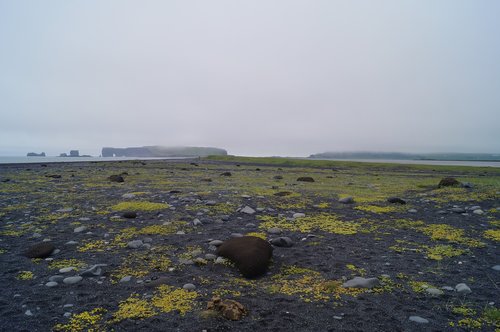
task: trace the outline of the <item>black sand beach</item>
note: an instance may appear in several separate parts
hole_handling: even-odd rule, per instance
[[[471,330],[498,331],[500,327],[499,291],[500,275],[500,169],[481,168],[340,163],[273,164],[264,159],[251,163],[235,160],[141,161],[0,165],[0,331],[392,331],[452,331]],[[242,235],[257,236],[275,243],[272,261],[266,274],[256,279],[245,279],[233,264],[215,256],[217,242]],[[230,320],[207,308],[207,303],[215,296],[238,301],[248,313],[238,320]],[[29,258],[22,255],[29,247],[45,241],[56,248],[47,258]],[[438,183],[448,176],[460,181],[456,186],[438,188]],[[355,277],[361,277],[365,287],[348,287]],[[110,175],[122,176],[123,182],[110,181]],[[301,177],[311,177],[313,182],[296,180]]]

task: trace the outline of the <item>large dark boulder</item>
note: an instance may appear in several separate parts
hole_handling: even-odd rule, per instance
[[[315,182],[313,178],[311,177],[300,177],[296,179],[298,180],[296,181],[303,182]]]
[[[266,241],[258,237],[250,236],[244,236],[229,239],[222,243],[217,250],[217,255],[224,257],[233,262],[245,278],[255,278],[265,273],[272,255],[273,249],[271,245]]]
[[[444,178],[439,182],[438,186],[439,188],[446,187],[450,187],[460,186],[460,182],[454,178],[450,177],[446,177],[448,178]]]
[[[55,250],[55,246],[52,243],[48,242],[42,242],[29,247],[25,252],[24,250],[23,255],[29,258],[45,258],[49,256]]]
[[[394,203],[395,205],[395,203],[403,205],[406,204],[406,201],[398,197],[390,197],[386,200],[390,203]]]
[[[124,182],[124,178],[120,175],[112,175],[107,178],[112,182],[117,182],[119,183]]]

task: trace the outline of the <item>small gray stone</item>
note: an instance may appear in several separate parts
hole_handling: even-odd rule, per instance
[[[102,271],[101,267],[107,266],[107,264],[95,264],[88,269],[82,272],[80,275],[84,277],[89,277],[98,276],[102,275],[103,271]]]
[[[220,240],[213,240],[209,242],[209,245],[217,247],[221,245],[224,242]]]
[[[245,226],[245,227],[249,228],[253,228],[257,226],[253,223],[247,223]]]
[[[467,211],[463,208],[459,207],[454,207],[450,209],[452,212],[462,214],[460,213],[464,213]]]
[[[477,210],[473,210],[473,214],[481,215],[484,214],[484,211],[480,209],[475,209]]]
[[[58,285],[58,283],[54,281],[50,281],[46,283],[45,286],[50,287],[54,287]]]
[[[177,231],[176,234],[179,235],[185,235],[185,232],[183,231]]]
[[[288,237],[279,237],[274,239],[273,239],[269,242],[273,245],[279,247],[292,247],[293,245],[293,241]]]
[[[243,237],[244,235],[240,233],[233,233],[229,236],[232,238]]]
[[[142,240],[135,240],[128,242],[127,245],[128,248],[137,249],[144,245],[143,244]]]
[[[77,270],[76,267],[64,267],[66,268],[61,268],[59,271],[59,273],[66,273],[70,272],[74,270]]]
[[[333,316],[334,319],[338,320],[342,320],[344,318],[341,316]]]
[[[197,218],[193,220],[192,223],[194,226],[198,226],[202,225],[202,222]]]
[[[66,318],[68,318],[72,316],[72,313],[70,312],[66,312],[62,315]]]
[[[459,293],[467,294],[472,292],[470,288],[464,283],[460,283],[455,286],[455,291],[457,291]]]
[[[473,211],[476,210],[481,209],[481,207],[479,206],[473,206],[468,209]]]
[[[33,312],[32,314],[31,310],[26,310],[25,313],[25,315],[29,316],[33,316]]]
[[[246,206],[239,211],[239,212],[251,215],[255,214],[257,212],[254,209],[248,206]]]
[[[229,221],[230,217],[227,215],[223,215],[219,218],[224,221]]]
[[[74,229],[74,233],[79,233],[84,231],[88,228],[85,226],[80,226]]]
[[[132,278],[132,276],[125,276],[121,278],[119,282],[122,283],[130,282]]]
[[[409,319],[410,321],[420,324],[426,324],[430,322],[426,319],[419,316],[410,316]]]
[[[180,264],[183,265],[193,265],[194,263],[194,261],[190,259],[188,259],[180,258],[179,261]]]
[[[302,218],[306,216],[305,215],[304,213],[294,213],[293,216],[294,219],[298,218]]]
[[[439,296],[443,294],[444,293],[443,291],[436,288],[431,287],[424,290],[429,294],[433,296]]]
[[[273,234],[281,234],[282,232],[282,230],[281,229],[276,227],[271,227],[273,228],[269,228],[267,231],[268,233]]]
[[[62,281],[65,277],[61,275],[56,275],[49,277],[49,281],[51,282],[55,282],[57,283],[62,282]]]
[[[56,210],[56,212],[65,213],[72,212],[73,210],[73,208],[64,208]]]
[[[125,193],[127,194],[123,194],[122,197],[122,198],[127,199],[131,199],[136,197],[136,195],[132,193]]]
[[[213,254],[208,253],[206,254],[205,255],[205,259],[208,260],[214,260],[218,257],[217,256]]]
[[[380,282],[378,278],[372,278],[354,277],[354,278],[345,282],[342,286],[345,288],[372,288],[380,284]]]
[[[205,205],[208,206],[213,206],[217,204],[217,202],[213,200],[209,200],[205,202]]]
[[[149,237],[147,237],[143,239],[143,242],[146,243],[152,243],[153,241],[153,239]]]
[[[500,271],[500,265],[496,265],[491,268],[496,271]]]
[[[217,257],[216,261],[215,259],[215,264],[223,264],[227,261],[222,257]]]
[[[63,283],[66,284],[74,284],[80,282],[83,278],[80,276],[74,276],[72,277],[68,277],[63,280]]]
[[[183,285],[183,289],[192,291],[196,289],[196,286],[195,285],[191,283],[188,283]]]
[[[416,213],[419,212],[415,209],[409,209],[408,212],[411,213]]]
[[[454,291],[454,288],[450,286],[444,286],[442,287],[441,288],[441,289],[449,291]]]
[[[346,204],[350,204],[354,203],[354,200],[352,196],[347,196],[349,197],[346,197],[339,199],[339,203]]]

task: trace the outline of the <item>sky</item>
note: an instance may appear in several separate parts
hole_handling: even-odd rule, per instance
[[[225,148],[230,154],[300,156],[327,151],[458,152],[500,153],[500,0],[393,0],[324,0],[223,1],[219,0],[142,1],[112,0],[0,0],[0,155],[23,155],[32,151],[54,155],[74,149],[97,156],[103,146],[119,147],[153,145],[176,146],[211,146]]]

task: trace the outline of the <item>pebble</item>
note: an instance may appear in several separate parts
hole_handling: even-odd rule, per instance
[[[213,200],[209,200],[205,202],[205,205],[208,206],[213,206],[217,204],[217,202]]]
[[[273,228],[269,228],[267,231],[268,233],[273,234],[281,234],[282,232],[282,230],[281,229],[276,227],[271,227]]]
[[[64,244],[66,245],[76,245],[79,243],[75,241],[69,241]]]
[[[244,235],[240,233],[233,233],[229,236],[232,238],[243,237]]]
[[[451,211],[455,213],[464,213],[467,211],[463,208],[459,207],[455,207],[451,208]]]
[[[59,273],[66,273],[70,272],[74,270],[77,270],[76,267],[64,267],[66,268],[61,268],[59,271]]]
[[[67,318],[71,317],[72,313],[70,312],[66,312],[62,315],[66,318]]]
[[[202,222],[197,218],[193,220],[192,223],[195,227],[196,226],[202,225]]]
[[[127,245],[128,248],[136,249],[140,248],[143,244],[142,240],[135,240],[128,242]]]
[[[443,294],[444,293],[443,291],[436,288],[431,288],[433,287],[425,289],[425,291],[429,294],[433,296],[439,296]]]
[[[56,275],[49,277],[49,281],[51,282],[55,282],[57,283],[62,282],[62,281],[65,277],[61,275]]]
[[[293,245],[293,241],[288,237],[279,237],[274,239],[273,239],[269,242],[273,245],[279,247],[292,247]]]
[[[147,237],[143,239],[143,242],[146,243],[152,243],[153,241],[153,239],[149,237]]]
[[[79,233],[84,231],[88,228],[85,226],[80,226],[74,229],[74,233]]]
[[[63,283],[68,284],[74,284],[80,282],[83,278],[80,276],[74,276],[72,277],[68,277],[63,280]]]
[[[221,245],[224,242],[220,240],[213,240],[209,242],[209,245],[217,247]]]
[[[459,293],[467,294],[472,292],[469,286],[468,286],[464,283],[460,283],[455,286],[455,291],[457,291]]]
[[[293,216],[294,219],[298,218],[302,218],[306,216],[305,215],[304,213],[294,213]]]
[[[101,267],[107,266],[107,264],[95,264],[88,269],[84,271],[80,274],[81,276],[86,277],[98,276],[102,275],[103,271],[102,271]]]
[[[251,215],[255,214],[257,212],[254,209],[248,206],[246,206],[239,211],[239,212]]]
[[[126,277],[122,277],[119,282],[121,283],[130,282],[132,278],[132,276],[124,276]]]
[[[340,316],[333,316],[334,319],[338,320],[342,320],[344,318]]]
[[[430,322],[426,319],[419,316],[411,316],[410,315],[409,320],[415,322],[419,324],[426,324]]]
[[[183,231],[177,231],[176,234],[179,235],[185,235],[185,232]]]
[[[380,284],[380,282],[378,278],[372,278],[354,277],[354,278],[345,282],[342,286],[345,288],[372,288]]]
[[[473,214],[481,215],[484,214],[484,211],[480,209],[475,209],[477,210],[473,210]]]
[[[496,265],[491,268],[496,271],[500,271],[500,265]]]
[[[223,264],[227,261],[222,257],[217,257],[216,261],[215,259],[215,264]]]
[[[352,196],[347,196],[349,197],[346,197],[339,199],[339,202],[343,204],[350,204],[354,203],[354,200]]]
[[[408,212],[411,213],[416,213],[419,212],[415,209],[409,209]]]
[[[58,285],[58,282],[52,281],[50,281],[46,283],[45,286],[50,287],[54,287]]]
[[[29,316],[33,316],[33,314],[30,310],[26,310],[25,313],[25,315]]]
[[[183,289],[192,291],[196,289],[196,286],[195,285],[191,283],[188,283],[183,285]]]
[[[247,223],[245,226],[245,227],[249,228],[253,228],[257,226],[253,223]]]
[[[204,256],[206,260],[212,260],[212,261],[216,259],[217,257],[217,256],[213,254],[207,253],[208,254],[204,254],[206,255]]]
[[[449,291],[454,291],[454,288],[450,286],[444,286],[442,287],[441,288],[441,289]]]
[[[136,197],[136,195],[132,193],[125,193],[127,194],[123,194],[122,197],[122,198],[127,199],[131,199]]]
[[[56,212],[65,213],[72,212],[73,210],[73,208],[61,208],[63,209],[56,210]]]

